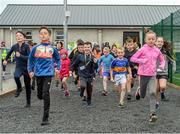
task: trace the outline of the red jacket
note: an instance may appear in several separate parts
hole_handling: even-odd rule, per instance
[[[65,59],[61,59],[61,68],[59,72],[59,74],[60,78],[67,77],[69,77],[70,65],[70,59],[68,57]]]

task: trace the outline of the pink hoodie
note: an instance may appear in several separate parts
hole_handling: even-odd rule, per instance
[[[164,69],[165,63],[165,61],[163,55],[158,48],[154,46],[150,47],[149,45],[145,44],[142,48],[137,51],[131,58],[130,60],[133,62],[137,63],[139,64],[138,73],[139,75],[148,76],[156,76],[157,68],[157,61],[159,58],[160,64],[159,68]]]

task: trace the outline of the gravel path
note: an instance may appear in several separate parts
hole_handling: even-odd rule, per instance
[[[42,117],[43,107],[42,108],[43,102],[38,100],[36,96],[36,91],[32,91],[32,108],[24,108],[25,104],[25,91],[23,90],[22,94],[17,98],[14,97],[14,95],[5,96],[0,98],[0,132],[25,133],[39,133],[50,132],[48,133],[59,132],[67,133],[74,132],[92,133],[99,132],[125,132],[129,133],[136,132],[154,132],[158,133],[162,132],[165,133],[180,132],[180,90],[176,90],[168,87],[168,96],[170,97],[170,101],[161,103],[160,108],[157,113],[159,118],[157,122],[153,124],[148,122],[149,106],[149,98],[147,97],[137,102],[134,97],[131,101],[126,103],[126,107],[122,109],[118,107],[118,93],[113,90],[113,86],[111,82],[108,83],[110,93],[107,97],[101,96],[102,84],[102,79],[97,78],[94,84],[94,91],[92,101],[93,105],[90,107],[85,106],[80,97],[78,92],[71,79],[69,79],[69,87],[71,90],[71,96],[67,98],[61,90],[56,87],[53,80],[51,91],[51,99],[50,118],[49,120],[51,124],[47,126],[42,126],[40,125]]]

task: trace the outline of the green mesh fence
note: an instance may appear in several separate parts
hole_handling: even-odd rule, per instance
[[[158,23],[152,26],[153,27],[149,28],[155,32],[156,32],[157,36],[163,36],[163,38],[167,41],[171,43],[172,50],[171,51],[171,56],[172,54],[176,61],[176,70],[177,71],[173,72],[173,65],[171,64],[169,64],[169,82],[173,83],[180,86],[180,10],[178,10],[178,11],[172,14],[171,14],[166,18],[162,20]]]

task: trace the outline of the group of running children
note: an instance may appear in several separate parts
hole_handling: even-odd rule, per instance
[[[7,55],[3,63],[5,66],[7,63],[7,59],[9,58],[13,51],[15,52],[16,62],[15,76],[14,76],[17,86],[17,90],[15,97],[19,96],[22,89],[20,78],[23,74],[26,90],[27,107],[30,107],[31,97],[30,80],[34,79],[34,75],[37,83],[37,96],[40,100],[44,100],[44,110],[43,119],[41,125],[45,125],[49,124],[48,120],[49,116],[50,102],[50,97],[49,90],[54,72],[56,75],[56,86],[58,86],[59,77],[62,84],[61,86],[64,90],[65,96],[69,97],[70,93],[67,80],[72,75],[79,91],[80,91],[80,96],[83,97],[83,101],[87,101],[87,107],[91,106],[93,86],[93,81],[97,72],[103,79],[103,86],[102,95],[107,97],[108,93],[107,83],[110,79],[113,82],[120,96],[118,106],[122,108],[125,107],[125,97],[127,93],[127,100],[132,100],[132,95],[131,90],[134,84],[135,77],[138,79],[138,89],[136,93],[136,99],[144,98],[146,95],[146,90],[149,89],[150,101],[150,116],[149,121],[154,123],[157,119],[156,110],[159,106],[160,96],[162,101],[167,99],[164,93],[166,88],[166,84],[168,77],[168,63],[174,61],[170,54],[169,44],[164,41],[163,37],[156,37],[156,34],[152,31],[147,32],[145,36],[145,44],[139,49],[133,39],[128,38],[123,46],[119,48],[114,44],[110,50],[110,45],[107,43],[103,46],[102,53],[99,45],[92,46],[91,42],[85,42],[80,39],[77,42],[77,46],[68,57],[68,52],[64,47],[63,42],[59,41],[57,42],[57,46],[55,49],[50,42],[51,31],[46,27],[40,27],[39,34],[41,43],[32,47],[30,50],[25,43],[25,35],[20,31],[16,32],[17,43],[13,45],[10,51]]]

